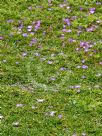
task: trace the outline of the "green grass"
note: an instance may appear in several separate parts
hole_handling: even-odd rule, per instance
[[[100,62],[102,62],[102,43],[101,39],[102,25],[102,21],[97,24],[97,20],[102,20],[102,4],[101,5],[97,5],[95,0],[87,0],[85,3],[84,0],[69,0],[67,4],[61,0],[52,0],[52,5],[49,5],[47,0],[40,1],[36,0],[29,1],[23,0],[12,1],[8,0],[2,0],[0,6],[1,36],[3,38],[0,42],[0,62],[1,66],[0,75],[0,108],[1,112],[0,117],[1,136],[17,136],[15,135],[24,136],[73,136],[73,134],[77,134],[77,136],[84,136],[84,132],[88,136],[102,136],[102,66]],[[87,53],[79,46],[81,41],[91,41],[92,46]],[[32,33],[38,20],[41,20],[41,26],[33,35],[29,32],[27,32],[27,27],[31,25],[33,26]],[[73,31],[70,33],[62,32],[63,26],[67,24],[62,20],[65,18],[69,18],[72,25],[65,28]],[[93,25],[98,27],[92,32],[88,32],[85,30]],[[94,14],[89,14],[89,9],[93,7],[97,8]],[[62,8],[59,5],[64,3],[71,8],[72,12],[68,9],[66,7]],[[34,37],[38,41],[31,46],[30,45],[31,41]],[[88,66],[88,69],[78,68],[76,67],[83,65]],[[77,35],[79,25],[82,27],[80,35]],[[22,33],[27,33],[29,37],[23,37]],[[77,41],[74,42],[69,42],[70,37]],[[23,28],[18,31],[20,24],[23,24]],[[18,126],[12,125],[16,122],[20,122]],[[62,34],[64,34],[64,39],[60,39]],[[24,104],[20,107],[17,107],[17,104]],[[84,7],[82,11],[79,10],[80,7]],[[85,60],[85,63],[82,64],[81,60]],[[32,6],[31,11],[27,8]],[[55,113],[52,117],[51,114],[54,111]],[[80,51],[75,51],[78,47]],[[42,102],[37,102],[40,100],[45,100]],[[76,19],[70,19],[76,16]],[[13,21],[9,22],[7,21],[12,19]],[[24,53],[28,53],[24,56],[22,54]],[[85,76],[85,78],[81,77]]]

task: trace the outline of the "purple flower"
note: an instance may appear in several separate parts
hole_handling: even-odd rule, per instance
[[[35,31],[39,29],[41,24],[41,21],[39,19],[36,23],[35,27]]]
[[[81,41],[80,43],[80,47],[87,46],[89,45],[89,42],[87,42]]]
[[[63,71],[67,69],[65,67],[61,67],[60,70]]]
[[[101,2],[96,2],[97,5],[101,5]]]
[[[28,34],[27,33],[23,33],[22,36],[24,37],[28,37]]]
[[[95,26],[90,26],[92,27],[86,28],[87,33],[88,32],[93,32],[95,30]]]
[[[9,23],[12,23],[14,21],[11,19],[6,21]]]
[[[32,43],[37,43],[37,39],[35,38],[33,38],[31,42]]]
[[[69,19],[63,19],[63,20],[69,27],[71,24],[71,23]]]
[[[72,43],[76,42],[77,41],[71,38],[69,38],[69,42]]]
[[[61,113],[60,115],[59,113],[58,118],[61,119],[62,117]]]
[[[80,85],[76,85],[75,88],[77,89],[81,87]]]
[[[70,29],[66,30],[68,29],[64,29],[61,31],[66,32],[68,32],[69,33],[73,31]]]
[[[89,10],[90,14],[94,14],[96,9],[94,8],[90,8]]]
[[[87,69],[89,67],[85,65],[82,66],[83,69]]]
[[[81,6],[80,8],[81,12],[83,9]]]

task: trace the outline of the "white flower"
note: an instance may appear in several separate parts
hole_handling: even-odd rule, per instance
[[[36,109],[37,107],[36,106],[32,106],[32,109]]]
[[[37,102],[41,103],[45,101],[44,99],[37,99]]]
[[[16,107],[23,107],[23,104],[16,104]]]
[[[4,118],[2,117],[4,116],[0,115],[0,120]]]
[[[13,122],[12,125],[16,127],[20,126],[19,125],[19,122]]]
[[[56,112],[55,111],[51,111],[50,114],[50,116],[54,116]]]

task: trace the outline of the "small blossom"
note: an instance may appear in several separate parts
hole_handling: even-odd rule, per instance
[[[101,75],[101,73],[96,74],[97,77],[100,77]]]
[[[23,55],[21,56],[25,56],[24,57],[28,54],[25,52],[21,54]]]
[[[66,6],[66,4],[60,4],[59,6],[62,8]]]
[[[85,63],[85,60],[80,61],[83,63]]]
[[[82,9],[84,8],[80,7],[80,11],[84,10]]]
[[[28,26],[28,29],[32,29],[32,26]]]
[[[71,38],[69,38],[69,42],[71,43],[75,43],[77,41]]]
[[[63,71],[67,69],[65,67],[61,67],[60,70]]]
[[[95,22],[99,23],[102,23],[102,20],[98,20]]]
[[[40,56],[40,53],[35,53],[35,56]]]
[[[74,86],[69,86],[70,89],[74,89]]]
[[[102,62],[99,62],[100,65],[102,65]]]
[[[9,23],[12,23],[14,21],[11,19],[6,21]]]
[[[37,99],[37,102],[41,103],[45,101],[44,99]]]
[[[30,107],[33,109],[34,109],[38,108],[35,106]]]
[[[0,38],[0,40],[3,40],[4,39],[1,35]]]
[[[83,79],[84,79],[87,77],[85,76],[80,77]]]
[[[77,89],[81,87],[80,85],[76,85],[75,88]]]
[[[44,61],[46,60],[46,58],[42,58],[39,60]]]
[[[11,124],[15,127],[18,127],[19,126],[19,122],[14,122]]]
[[[32,10],[32,7],[30,6],[27,8],[30,10]]]
[[[21,104],[16,104],[16,107],[23,107],[25,105]]]
[[[36,31],[40,28],[41,22],[39,19],[36,23],[35,27],[35,31]]]
[[[87,69],[89,67],[85,65],[82,66],[83,69]]]
[[[80,49],[81,48],[76,48],[76,51],[79,51]]]
[[[77,66],[76,68],[81,68],[81,66]]]
[[[77,136],[77,134],[73,134],[72,136]]]
[[[86,136],[86,133],[82,133],[82,136]]]
[[[29,33],[32,35],[34,35],[34,32]]]
[[[94,14],[96,9],[94,8],[90,8],[89,10],[90,14]]]
[[[70,20],[66,18],[67,19],[63,19],[63,20],[69,27],[71,24]]]
[[[4,118],[1,114],[0,116],[0,120],[2,120]]]
[[[51,77],[50,80],[55,81],[56,79],[57,78]]]
[[[78,90],[75,91],[78,93],[80,93],[81,92],[79,88]]]
[[[28,34],[27,33],[23,33],[22,36],[24,37],[28,37]]]
[[[37,44],[37,39],[35,38],[34,37],[31,41],[31,43],[35,44],[36,42]]]
[[[61,31],[69,33],[73,31],[70,29],[66,30],[68,29],[64,29]]]
[[[14,62],[17,64],[19,64],[19,62]]]
[[[102,3],[100,2],[96,2],[97,5],[101,5]]]
[[[59,116],[58,114],[58,118],[61,119],[62,117],[61,113]]]
[[[54,117],[52,116],[54,116],[56,112],[55,111],[51,111],[50,114],[50,116]]]
[[[46,62],[49,64],[50,64],[54,63],[51,61]]]
[[[6,61],[8,60],[3,60],[4,63],[8,62]]]

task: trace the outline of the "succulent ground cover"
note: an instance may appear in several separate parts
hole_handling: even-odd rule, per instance
[[[27,0],[5,0],[0,2],[0,17],[1,23],[0,46],[0,62],[1,66],[0,75],[0,94],[1,98],[0,103],[0,108],[1,112],[0,116],[1,136],[102,136],[102,1],[90,0],[67,0]]]

